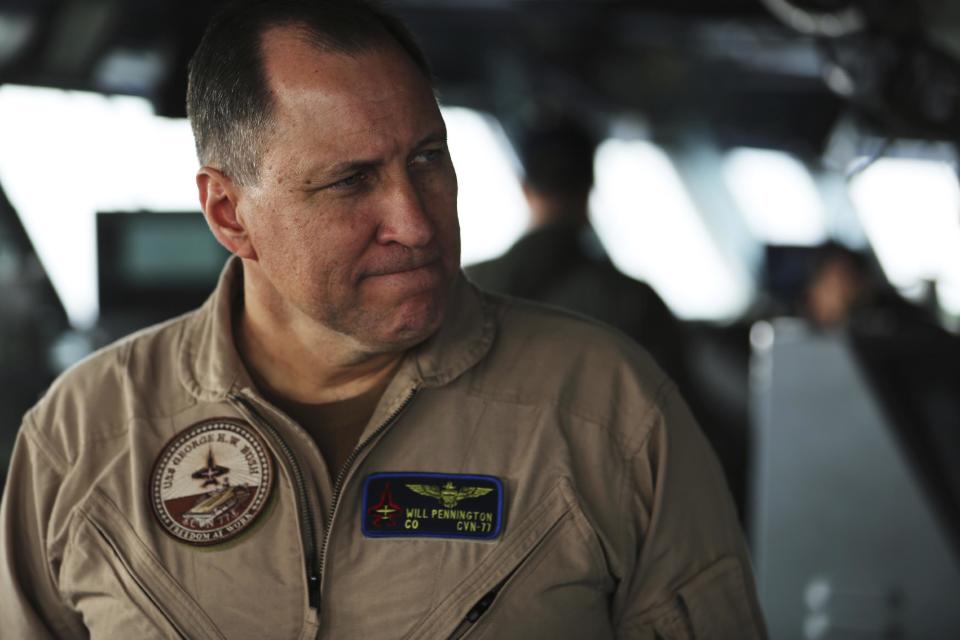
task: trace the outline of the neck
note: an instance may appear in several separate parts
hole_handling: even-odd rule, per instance
[[[238,316],[236,336],[237,348],[257,386],[267,395],[305,404],[319,404],[339,401],[358,396],[381,384],[393,375],[405,352],[372,353],[352,338],[324,327],[298,310],[274,303],[277,296],[266,295],[272,285],[262,282],[249,270],[245,270],[243,307]]]

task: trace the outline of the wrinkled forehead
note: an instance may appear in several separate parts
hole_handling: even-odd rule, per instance
[[[382,82],[391,80],[391,76],[399,71],[417,78],[421,86],[432,93],[430,80],[402,48],[386,33],[382,39],[372,39],[345,47],[321,44],[314,39],[306,28],[293,25],[269,27],[261,36],[261,47],[265,78],[271,93],[307,88],[317,88],[318,83],[325,83],[334,89],[339,83],[352,80],[357,83],[356,90],[371,88],[368,79],[374,78]],[[353,63],[362,62],[359,69]]]

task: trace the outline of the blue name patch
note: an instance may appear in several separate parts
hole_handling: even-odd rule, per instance
[[[502,481],[495,476],[430,473],[398,473],[374,473],[365,479],[361,517],[362,533],[368,537],[433,537],[479,539],[495,539],[501,532],[504,497]]]

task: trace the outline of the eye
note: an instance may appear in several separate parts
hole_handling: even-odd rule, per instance
[[[349,176],[330,185],[329,188],[338,189],[347,189],[355,187],[366,181],[368,177],[367,172],[358,172]]]
[[[435,148],[433,149],[428,149],[421,151],[414,156],[409,164],[413,165],[422,165],[434,163],[441,159],[445,153],[445,149],[439,148]]]

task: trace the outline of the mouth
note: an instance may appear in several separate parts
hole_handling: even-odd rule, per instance
[[[385,265],[376,267],[366,272],[363,277],[364,279],[372,277],[392,276],[408,274],[415,272],[419,270],[439,265],[440,261],[440,256],[431,256],[431,257],[401,264]]]

